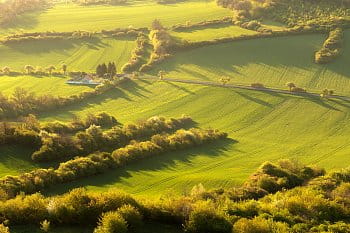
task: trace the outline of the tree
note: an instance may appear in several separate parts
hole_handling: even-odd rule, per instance
[[[25,65],[24,69],[28,72],[26,73],[29,74],[33,72],[34,71],[34,67],[30,65]]]
[[[223,86],[225,86],[229,81],[230,83],[231,78],[229,77],[222,77],[220,80]]]
[[[111,76],[109,77],[114,77],[114,76],[116,73],[116,66],[114,62],[109,62],[108,64],[107,71],[108,71],[107,73]]]
[[[152,22],[151,29],[154,30],[163,30],[164,28],[161,23],[158,19],[156,19]]]
[[[334,91],[332,90],[325,89],[321,92],[320,96],[323,98],[326,98],[330,96],[334,95]]]
[[[65,64],[62,65],[62,69],[64,73],[65,75],[67,71],[67,65]]]
[[[104,63],[101,65],[101,73],[102,75],[100,76],[104,76],[108,71],[107,65]]]
[[[53,70],[56,70],[56,67],[53,65],[51,65],[46,68],[46,70],[50,73],[48,74],[52,75]]]
[[[11,71],[10,67],[6,66],[5,67],[4,66],[2,70],[3,72],[3,73],[8,75],[8,73],[9,75]]]
[[[291,82],[287,82],[286,85],[289,89],[289,91],[293,91],[291,90],[297,86],[295,84]]]
[[[163,80],[165,72],[163,71],[159,71],[158,76],[160,80]]]

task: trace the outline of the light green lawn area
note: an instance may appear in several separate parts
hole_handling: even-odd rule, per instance
[[[20,174],[24,172],[27,172],[39,167],[39,165],[35,164],[31,159],[31,155],[33,151],[27,148],[20,147],[16,146],[0,146],[0,177],[2,177],[6,175],[16,175]]]
[[[152,21],[156,18],[160,20],[164,25],[169,26],[179,23],[183,23],[187,21],[196,22],[213,19],[222,18],[222,17],[232,15],[231,11],[223,8],[216,5],[215,1],[195,0],[174,4],[158,4],[153,1],[133,1],[126,5],[118,6],[99,5],[97,6],[82,6],[71,4],[67,5],[63,3],[55,5],[54,7],[43,12],[35,12],[19,16],[17,20],[6,28],[0,29],[0,34],[5,34],[23,31],[73,31],[77,30],[100,31],[103,29],[125,28],[130,26],[139,27],[150,27]]]
[[[88,113],[106,111],[112,114],[123,123],[130,122],[156,115],[175,117],[185,113],[193,117],[203,128],[210,127],[217,128],[229,133],[230,138],[238,141],[228,140],[190,150],[180,151],[143,160],[133,165],[97,176],[63,185],[50,189],[48,193],[60,193],[75,187],[84,186],[91,190],[106,190],[112,188],[119,188],[133,194],[142,195],[158,196],[164,194],[180,194],[189,191],[194,185],[201,183],[207,188],[230,187],[241,184],[261,163],[267,160],[274,161],[281,158],[294,158],[309,164],[317,164],[328,169],[346,167],[350,163],[348,136],[350,132],[350,103],[337,100],[321,100],[317,98],[294,97],[285,95],[211,87],[196,86],[188,84],[178,84],[162,82],[147,82],[139,81],[135,84],[129,84],[118,90],[111,92],[85,103],[41,116],[41,120],[69,120],[75,115],[83,116]]]
[[[345,42],[343,54],[333,63],[325,65],[321,65],[315,64],[313,60],[315,51],[319,49],[326,37],[325,35],[309,35],[262,39],[258,39],[220,44],[181,52],[159,65],[153,72],[155,75],[160,70],[164,70],[166,73],[165,77],[172,78],[190,79],[219,82],[222,77],[227,76],[231,78],[231,83],[238,83],[249,85],[255,82],[259,82],[269,87],[284,88],[287,82],[293,82],[298,86],[305,88],[310,91],[319,91],[325,88],[335,89],[335,93],[350,95],[350,31],[346,31],[345,36]]]
[[[129,60],[132,51],[136,45],[136,42],[132,39],[107,39],[93,38],[88,40],[64,40],[36,41],[24,42],[8,45],[0,45],[0,53],[3,57],[0,61],[0,67],[8,66],[14,70],[23,70],[25,65],[40,66],[44,68],[50,65],[55,65],[59,70],[63,64],[68,64],[68,70],[89,71],[95,71],[97,65],[106,62],[112,61],[116,62],[118,70]]]
[[[205,29],[201,28],[197,30],[190,30],[178,32],[171,32],[171,35],[177,38],[190,41],[198,41],[211,40],[226,37],[233,37],[243,35],[250,35],[257,34],[257,32],[250,30],[245,29],[238,26],[230,25],[225,25],[223,26],[216,26],[204,28]]]
[[[55,96],[68,96],[79,93],[83,91],[91,90],[91,87],[85,86],[70,85],[66,84],[67,78],[51,76],[53,77],[49,77],[21,76],[0,76],[0,92],[6,95],[11,95],[16,88],[22,88],[30,92],[34,92],[37,95],[44,95],[49,94]]]

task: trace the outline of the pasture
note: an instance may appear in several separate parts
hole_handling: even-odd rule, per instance
[[[72,3],[67,4],[63,3],[57,4],[54,7],[43,12],[33,12],[20,16],[11,24],[4,28],[0,29],[0,34],[4,34],[15,33],[23,31],[71,31],[80,30],[95,31],[108,30],[116,28],[126,28],[130,26],[137,27],[149,27],[154,19],[157,18],[166,26],[171,26],[178,23],[183,23],[187,21],[198,22],[204,19],[210,20],[232,15],[230,11],[216,5],[215,1],[197,0],[193,0],[172,4],[158,4],[153,1],[132,1],[126,5],[116,6],[103,5],[93,6],[80,6]]]
[[[80,40],[61,40],[33,41],[23,42],[6,45],[0,45],[0,52],[3,56],[0,62],[0,67],[9,66],[11,69],[23,71],[25,65],[38,66],[44,68],[50,65],[55,65],[59,70],[64,63],[68,66],[68,71],[84,71],[88,72],[95,71],[97,65],[106,62],[115,61],[118,70],[128,61],[131,55],[131,52],[136,45],[134,39],[119,39],[97,38],[90,38],[92,39]]]
[[[319,34],[250,40],[219,44],[177,53],[177,54],[157,67],[153,72],[155,74],[160,70],[164,70],[167,78],[177,78],[219,82],[221,78],[226,76],[231,78],[231,83],[238,83],[248,85],[255,82],[261,83],[268,87],[285,88],[286,82],[293,82],[297,85],[311,91],[319,91],[325,88],[333,89],[337,93],[349,95],[350,91],[348,87],[350,84],[350,69],[348,64],[350,52],[350,31],[346,31],[345,36],[345,44],[343,54],[333,63],[325,65],[321,65],[315,64],[313,58],[314,54],[320,47],[325,39],[324,35]]]
[[[42,95],[49,94],[55,96],[69,96],[84,91],[91,90],[91,87],[85,86],[81,86],[67,85],[66,82],[69,78],[57,77],[54,76],[38,77],[26,75],[22,75],[20,76],[0,76],[1,83],[0,88],[0,92],[5,95],[10,95],[14,92],[16,88],[22,88],[30,92],[34,92],[37,95]]]
[[[321,100],[317,98],[308,98],[277,94],[212,87],[195,86],[188,84],[179,84],[164,82],[142,81],[125,85],[121,88],[84,103],[41,116],[40,120],[49,121],[56,119],[66,121],[70,120],[74,115],[82,116],[90,112],[106,111],[112,114],[123,123],[130,122],[156,115],[171,116],[178,116],[182,114],[187,114],[197,121],[200,127],[212,127],[226,131],[233,140],[226,141],[182,152],[178,151],[164,156],[151,158],[136,164],[91,178],[55,187],[47,192],[51,194],[64,192],[74,187],[85,186],[92,190],[104,190],[112,188],[120,188],[134,194],[145,196],[157,196],[165,194],[181,194],[189,191],[194,185],[201,183],[208,188],[229,187],[241,184],[261,163],[267,160],[274,161],[281,158],[292,158],[310,164],[316,164],[329,169],[348,166],[349,159],[346,155],[350,152],[350,147],[347,142],[347,136],[350,132],[349,121],[350,103],[337,100]]]

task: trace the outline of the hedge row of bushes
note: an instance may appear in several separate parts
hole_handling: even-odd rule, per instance
[[[119,191],[98,192],[88,192],[82,188],[73,190],[66,194],[52,197],[43,197],[40,193],[26,196],[22,194],[13,199],[0,202],[0,221],[10,226],[20,224],[37,224],[45,220],[57,225],[68,225],[72,224],[95,227],[95,233],[114,232],[131,232],[141,227],[143,222],[155,222],[171,224],[184,228],[185,232],[194,233],[208,232],[213,233],[288,233],[314,232],[323,233],[348,233],[350,228],[349,216],[350,212],[350,203],[349,198],[350,186],[349,179],[343,177],[350,177],[350,168],[312,179],[317,172],[309,167],[288,160],[284,160],[274,164],[267,162],[261,166],[255,175],[268,174],[273,177],[288,180],[292,183],[301,183],[300,178],[311,181],[302,183],[300,187],[285,186],[284,190],[256,200],[251,199],[240,201],[227,198],[227,189],[213,194],[202,188],[193,194],[185,196],[156,199],[135,199],[131,196]],[[324,186],[328,179],[334,181],[334,186]]]
[[[180,31],[190,29],[196,29],[205,28],[209,26],[222,25],[228,24],[232,24],[232,17],[225,17],[221,19],[209,20],[207,20],[196,23],[187,22],[186,24],[179,24],[173,25],[171,29],[175,31]]]
[[[78,94],[72,95],[68,97],[55,97],[51,95],[36,96],[35,93],[29,92],[27,90],[20,88],[16,88],[11,96],[5,96],[0,93],[0,119],[12,118],[16,117],[23,116],[33,113],[55,110],[61,107],[73,104],[89,98],[106,92],[114,88],[120,84],[128,79],[125,78],[111,81],[105,81],[104,83],[97,86],[91,91],[85,91]]]
[[[322,46],[320,50],[315,53],[315,62],[319,64],[324,64],[329,63],[333,61],[340,55],[343,44],[343,31],[340,27],[329,32],[329,36],[328,37]]]
[[[141,28],[135,28],[132,27],[128,28],[118,28],[111,30],[102,30],[101,32],[103,35],[118,36],[124,35],[137,36],[141,34],[144,34],[149,32],[149,29],[145,27]]]
[[[81,39],[92,38],[95,34],[90,32],[84,31],[75,31],[73,32],[38,32],[28,33],[16,34],[8,36],[1,40],[2,43],[7,44],[8,44],[31,41],[40,41],[53,40],[74,39]]]
[[[168,57],[169,57],[172,51],[175,47],[175,42],[168,32],[167,32],[166,28],[163,27],[159,20],[155,20],[152,24],[152,29],[149,35],[149,38],[153,46],[153,50],[147,63],[142,65],[139,71],[143,72],[148,70],[152,68],[154,65],[159,63]]]
[[[147,120],[139,122],[138,124],[127,124],[122,127],[114,127],[111,129],[104,131],[98,126],[92,124],[85,131],[79,132],[76,135],[72,136],[53,134],[46,134],[41,131],[41,136],[42,144],[39,150],[35,151],[32,155],[32,159],[37,162],[43,162],[79,156],[84,156],[96,151],[107,151],[122,147],[128,144],[132,140],[141,140],[146,139],[153,135],[161,133],[172,132],[192,123],[192,119],[188,117],[184,116],[177,119],[172,118],[168,119],[161,117],[152,117]]]
[[[60,164],[57,169],[39,169],[16,176],[6,176],[0,180],[0,191],[1,197],[5,199],[14,197],[21,192],[31,194],[52,185],[56,185],[60,183],[67,183],[81,178],[103,173],[110,168],[118,168],[137,160],[147,157],[157,155],[176,150],[188,148],[201,145],[220,139],[227,137],[227,134],[219,132],[215,130],[209,130],[191,129],[189,130],[179,130],[170,135],[165,134],[154,135],[150,141],[136,142],[125,147],[116,150],[111,153],[97,153],[84,157],[77,158]]]
[[[142,34],[137,38],[136,43],[137,44],[135,48],[132,52],[131,57],[128,63],[125,64],[122,68],[122,72],[124,72],[129,73],[133,71],[137,71],[141,66],[142,65],[144,56],[146,56],[147,52],[147,48],[149,44],[149,40],[147,38],[144,34]]]

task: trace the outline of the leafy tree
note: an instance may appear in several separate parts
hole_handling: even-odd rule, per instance
[[[293,91],[291,90],[297,86],[292,82],[287,82],[286,85],[289,89],[289,91]]]
[[[24,69],[28,72],[26,73],[29,74],[33,72],[35,70],[33,66],[29,65],[25,65]]]
[[[64,73],[65,75],[67,71],[67,65],[65,64],[62,65],[62,70]]]
[[[51,65],[47,67],[46,70],[50,73],[48,74],[52,75],[52,72],[57,69],[56,68],[54,65]]]

